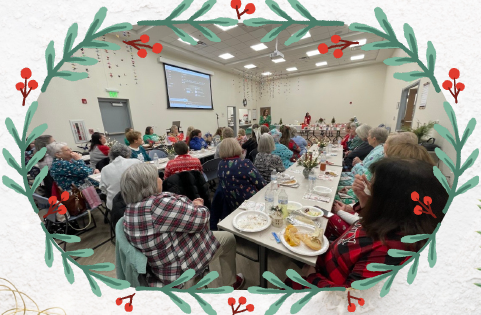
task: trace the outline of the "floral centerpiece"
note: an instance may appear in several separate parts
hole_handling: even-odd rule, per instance
[[[333,117],[331,121],[331,124],[335,124],[336,121],[334,117]]]
[[[318,122],[319,124],[323,124],[325,120],[324,118],[319,118]]]
[[[168,159],[170,160],[174,159],[175,155],[175,151],[173,147],[174,146],[168,146],[164,148],[165,151],[168,155]]]
[[[329,143],[330,142],[325,139],[320,140],[317,144],[318,144],[319,151],[323,151],[325,147],[327,147]]]
[[[108,138],[107,139],[107,140],[105,144],[107,146],[110,148],[112,148],[116,143],[117,145],[118,141],[114,139]]]
[[[303,174],[306,179],[308,178],[309,174],[310,171],[319,165],[318,158],[313,159],[312,154],[312,152],[307,152],[309,153],[306,153],[297,161],[298,165],[304,167]]]

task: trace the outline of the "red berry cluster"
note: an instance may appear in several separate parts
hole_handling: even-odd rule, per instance
[[[249,303],[246,307],[246,309],[242,310],[239,311],[240,306],[246,304],[246,298],[244,297],[240,297],[239,300],[239,305],[234,311],[234,306],[236,303],[236,302],[235,298],[230,297],[228,300],[228,305],[230,305],[232,309],[232,315],[233,315],[247,311],[249,312],[253,312],[254,310],[254,305],[250,304]]]
[[[44,216],[44,218],[52,214],[58,213],[62,215],[65,215],[67,211],[67,208],[58,201],[56,196],[51,196],[48,200],[48,201],[50,205],[48,211]],[[69,192],[66,191],[61,194],[61,201],[67,201],[69,198]]]
[[[240,19],[242,15],[246,13],[249,14],[253,14],[255,11],[255,5],[252,3],[248,3],[246,6],[244,11],[240,13],[239,10],[242,4],[241,5],[241,0],[232,0],[231,3],[231,7],[236,10],[238,19]]]
[[[129,303],[126,303],[125,306],[125,311],[128,312],[132,312],[133,308],[132,301],[133,297],[135,294],[134,292],[134,294],[121,298],[117,298],[116,300],[116,304],[119,305],[120,305],[124,302],[121,301],[128,298],[130,298],[130,299]]]
[[[416,191],[413,191],[411,195],[411,199],[414,201],[418,201],[420,205],[415,206],[414,211],[415,215],[420,215],[423,213],[431,215],[433,218],[437,218],[435,214],[432,211],[431,206],[432,202],[432,198],[426,195],[423,199],[424,204],[419,201],[420,196],[419,195]]]
[[[350,46],[354,44],[359,44],[359,42],[355,42],[343,40],[341,38],[339,35],[333,35],[331,38],[331,42],[335,44],[339,44],[337,43],[342,42],[345,44],[333,45],[332,45],[328,47],[326,43],[321,43],[318,47],[319,52],[322,54],[326,54],[330,48],[342,47],[339,49],[335,49],[333,53],[334,57],[338,59],[342,57],[343,55],[343,50]]]
[[[459,83],[461,82],[456,83],[456,79],[458,79],[460,75],[460,71],[456,68],[452,68],[449,72],[449,76],[454,82],[454,92],[450,89],[453,87],[453,83],[449,80],[445,80],[442,85],[442,86],[445,90],[449,90],[455,100],[455,103],[457,103],[457,98],[459,94],[459,92],[464,90],[466,86],[462,83]]]
[[[27,85],[27,80],[32,76],[32,72],[29,68],[25,68],[21,70],[21,76],[24,80],[25,78],[25,83],[19,82],[16,85],[16,89],[20,91],[22,91],[21,92],[23,96],[23,101],[22,106],[26,105],[25,104],[25,101],[28,95],[30,94],[31,90],[35,90],[38,86],[38,83],[34,80],[30,80]],[[28,85],[29,91],[27,92],[26,90]]]
[[[365,304],[365,300],[362,298],[357,298],[353,296],[351,296],[349,290],[348,293],[348,311],[351,312],[355,312],[356,308],[356,305],[353,303],[351,303],[351,299],[353,299],[358,300],[358,304],[361,306],[363,306]]]
[[[144,47],[152,49],[152,51],[156,54],[160,54],[163,48],[163,47],[160,43],[156,43],[152,46],[148,45],[143,45],[146,43],[150,40],[149,36],[145,34],[144,34],[140,36],[140,39],[128,41],[123,41],[124,43],[133,47],[137,49],[138,50],[137,54],[140,58],[144,58],[148,55],[146,49],[139,47]],[[138,43],[139,41],[143,43],[145,43],[143,44]]]

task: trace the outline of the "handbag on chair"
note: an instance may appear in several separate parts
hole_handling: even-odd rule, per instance
[[[76,216],[86,211],[87,209],[86,204],[86,200],[82,193],[78,188],[76,185],[72,184],[71,186],[72,188],[72,192],[71,192],[68,200],[64,201],[62,201],[62,203],[67,209],[68,213],[72,216]],[[60,196],[63,191],[57,186],[57,194]]]

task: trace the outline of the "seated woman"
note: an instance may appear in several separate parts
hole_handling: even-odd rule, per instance
[[[222,129],[222,139],[232,138],[234,137],[234,133],[233,129],[229,127],[226,127]],[[216,159],[220,158],[220,154],[219,152],[222,142],[220,142],[216,147],[216,151],[214,155],[215,160]]]
[[[284,172],[285,168],[280,157],[271,153],[275,148],[274,140],[270,134],[267,133],[260,136],[259,143],[257,148],[258,152],[255,159],[254,165],[267,183],[269,183],[272,170],[274,169],[278,172]]]
[[[246,132],[245,129],[240,128],[238,132],[237,140],[241,146],[245,143],[247,142]]]
[[[366,157],[362,160],[358,157],[354,157],[352,164],[354,165],[350,172],[343,172],[341,176],[344,177],[349,177],[349,179],[341,180],[340,179],[339,186],[349,186],[352,184],[354,176],[357,174],[361,175],[366,173],[368,169],[368,166],[384,157],[384,150],[383,145],[387,139],[389,134],[386,128],[378,127],[372,129],[369,131],[367,140],[369,144],[373,148]]]
[[[275,148],[272,154],[280,157],[282,161],[285,168],[286,169],[290,167],[293,163],[292,161],[291,163],[292,152],[289,148],[284,145],[280,143],[281,135],[281,134],[278,130],[274,129],[270,131],[270,132],[275,144]]]
[[[89,152],[90,156],[90,166],[92,169],[96,169],[96,166],[98,162],[104,159],[108,156],[110,148],[104,144],[108,141],[104,135],[97,132],[93,132],[91,139],[91,144]]]
[[[135,159],[139,159],[139,155],[142,155],[144,161],[151,161],[151,159],[142,145],[143,141],[141,133],[137,131],[132,131],[128,133],[127,134],[127,140],[128,140],[130,144],[129,148],[131,149],[131,158]]]
[[[190,148],[194,150],[200,150],[204,148],[204,149],[208,147],[207,143],[205,141],[202,137],[202,133],[200,130],[196,129],[194,129],[191,133],[189,139],[188,143],[187,143]]]
[[[223,191],[229,207],[229,213],[236,209],[246,200],[253,196],[267,184],[263,177],[254,166],[249,159],[242,160],[240,157],[242,149],[236,139],[232,138],[228,138],[223,140],[220,150],[220,158],[222,158],[218,167],[218,172],[219,186]]]
[[[134,130],[132,129],[134,128],[129,128],[131,127],[125,129],[125,135],[124,142],[126,146],[129,146],[130,144],[126,137],[127,133]]]
[[[191,133],[195,128],[196,127],[190,126],[189,126],[187,130],[185,141],[188,145],[190,139],[189,138]]]
[[[314,270],[307,270],[305,279],[318,287],[351,287],[352,282],[379,275],[383,272],[368,271],[366,267],[372,263],[379,263],[396,266],[401,264],[410,257],[393,257],[388,254],[389,249],[397,249],[411,251],[418,251],[424,244],[424,240],[411,244],[401,242],[402,236],[421,234],[431,234],[444,217],[443,210],[448,199],[447,192],[433,173],[431,165],[423,161],[411,159],[404,159],[386,158],[372,165],[373,180],[370,184],[371,198],[364,193],[366,181],[365,177],[361,183],[356,182],[355,190],[360,202],[353,208],[360,208],[361,219],[355,223],[330,245],[326,253],[318,257]],[[410,195],[414,191],[418,192],[421,197],[428,196],[432,199],[431,208],[436,217],[424,214],[420,215],[414,215],[413,210],[419,203],[412,200]],[[296,289],[303,289],[303,286],[288,279],[285,283]],[[357,175],[359,181],[361,176]]]
[[[345,168],[349,170],[353,167],[353,160],[357,157],[362,160],[370,153],[373,148],[368,141],[369,132],[372,128],[368,125],[363,124],[356,129],[356,133],[359,138],[362,139],[362,143],[349,152],[344,159],[343,164]]]
[[[150,126],[148,126],[145,131],[145,135],[143,136],[143,140],[145,144],[149,144],[152,145],[159,142],[159,136],[154,133],[154,129]]]
[[[355,137],[356,133],[355,131],[357,126],[355,123],[346,124],[345,128],[346,134],[346,135],[341,142],[341,144],[343,147],[343,151],[348,151],[348,143]]]
[[[43,169],[46,165],[50,170],[53,160],[54,157],[49,154],[48,145],[55,142],[54,138],[50,135],[41,135],[36,139],[34,143],[35,149],[35,153],[39,151],[43,148],[47,148],[47,151],[43,158],[39,160],[37,164],[40,169]]]
[[[102,174],[99,188],[106,192],[107,199],[106,202],[107,208],[113,210],[112,205],[114,197],[120,192],[120,179],[125,170],[132,165],[136,164],[141,163],[138,159],[131,159],[131,149],[123,144],[117,143],[110,149],[109,155],[110,163],[103,168],[101,172]]]
[[[168,139],[173,143],[175,143],[179,141],[183,141],[184,140],[184,136],[183,133],[179,133],[179,131],[177,125],[173,125],[170,129],[171,132],[168,135]]]
[[[292,152],[291,161],[294,162],[300,158],[301,154],[300,155],[301,149],[291,138],[291,136],[290,127],[286,126],[282,126],[281,125],[280,130],[282,134],[280,141],[280,143],[286,146]]]
[[[127,205],[124,216],[124,231],[129,242],[147,257],[150,271],[147,275],[147,281],[151,287],[162,287],[169,284],[178,279],[180,275],[189,269],[194,269],[198,276],[211,262],[219,262],[221,269],[219,270],[221,285],[234,285],[234,289],[240,289],[244,281],[242,275],[236,276],[236,242],[234,236],[227,232],[210,232],[209,227],[209,210],[204,206],[204,202],[201,198],[191,201],[186,197],[167,192],[162,192],[162,181],[157,174],[157,168],[153,165],[141,163],[130,167],[122,175],[120,185],[122,197]]]
[[[186,143],[182,141],[178,141],[173,146],[174,150],[177,156],[172,160],[169,161],[166,166],[164,172],[164,179],[166,179],[170,176],[177,173],[187,171],[196,170],[202,173],[203,169],[201,163],[199,159],[188,154],[189,153],[189,149]]]
[[[301,150],[300,153],[301,156],[305,153],[307,152],[307,140],[302,137],[298,135],[298,132],[296,128],[290,128],[290,134],[291,138],[297,145],[300,149]]]
[[[216,131],[216,132],[213,137],[213,141],[217,142],[215,143],[220,143],[222,141],[223,137],[222,138],[222,133],[224,129],[224,127],[219,127]]]
[[[254,124],[252,127],[252,132],[249,139],[241,146],[245,151],[245,157],[248,158],[249,158],[251,152],[257,148],[257,138],[256,134],[258,131],[259,126],[258,124]]]
[[[50,151],[54,157],[50,171],[51,176],[56,183],[58,187],[65,191],[71,190],[72,183],[78,187],[84,184],[89,175],[99,173],[98,169],[94,171],[84,163],[80,154],[72,151],[67,145],[66,143],[52,143],[50,146]]]
[[[259,127],[259,129],[255,131],[257,144],[259,142],[260,136],[266,133],[269,133],[269,129],[267,126],[263,125]],[[255,159],[258,153],[258,149],[256,146],[256,148],[252,150],[249,154],[248,158],[254,163],[255,161]]]

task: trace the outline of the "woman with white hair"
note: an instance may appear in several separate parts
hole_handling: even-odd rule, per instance
[[[151,287],[163,287],[178,279],[180,275],[189,269],[193,269],[198,276],[209,265],[215,261],[216,266],[220,265],[219,273],[221,285],[230,285],[239,290],[244,282],[243,274],[236,275],[236,242],[233,234],[226,232],[212,232],[209,228],[210,213],[203,200],[199,198],[192,201],[184,196],[162,191],[162,181],[158,176],[156,167],[149,164],[141,163],[129,167],[122,176],[120,182],[121,194],[127,206],[124,215],[124,231],[129,242],[146,256],[151,272],[147,274],[147,281]]]
[[[54,157],[50,171],[52,177],[58,186],[60,188],[65,191],[70,190],[72,183],[78,187],[84,184],[89,175],[99,173],[97,169],[94,171],[84,163],[80,154],[72,151],[67,145],[66,143],[53,143],[49,145],[48,154]]]
[[[356,133],[358,137],[362,140],[362,143],[355,148],[350,152],[348,153],[344,159],[344,167],[350,170],[353,166],[353,160],[357,157],[362,160],[370,153],[373,148],[369,143],[368,138],[371,127],[365,124],[360,126],[356,129]]]
[[[120,191],[120,180],[122,175],[126,169],[135,164],[141,163],[141,161],[137,159],[131,159],[131,149],[123,144],[117,143],[110,149],[109,153],[110,163],[103,168],[101,172],[102,174],[99,188],[106,191],[107,199],[106,204],[108,209],[112,209],[112,202],[114,198]]]
[[[168,135],[168,139],[173,143],[175,143],[179,141],[183,141],[184,140],[184,136],[183,133],[179,133],[178,127],[177,125],[173,125],[170,129],[171,132]]]
[[[269,133],[269,131],[270,131],[268,127],[264,125],[260,126],[256,131],[255,129],[255,134],[257,143],[259,143],[259,141],[262,134]],[[254,163],[255,161],[255,159],[258,153],[258,148],[256,147],[255,149],[251,151],[247,157]]]
[[[270,131],[270,132],[275,144],[275,148],[272,154],[280,157],[282,161],[285,168],[286,169],[290,167],[293,163],[294,162],[291,162],[292,155],[292,151],[286,146],[284,144],[280,143],[280,141],[282,134],[276,129],[274,129]]]
[[[269,183],[272,170],[274,169],[278,172],[284,172],[285,168],[280,157],[271,153],[275,150],[275,145],[273,137],[270,134],[266,133],[261,135],[259,140],[258,149],[257,147],[258,153],[255,159],[254,165],[267,183]]]
[[[300,155],[301,156],[307,152],[307,142],[305,139],[298,135],[298,132],[296,128],[290,128],[290,135],[292,140],[301,148]]]

